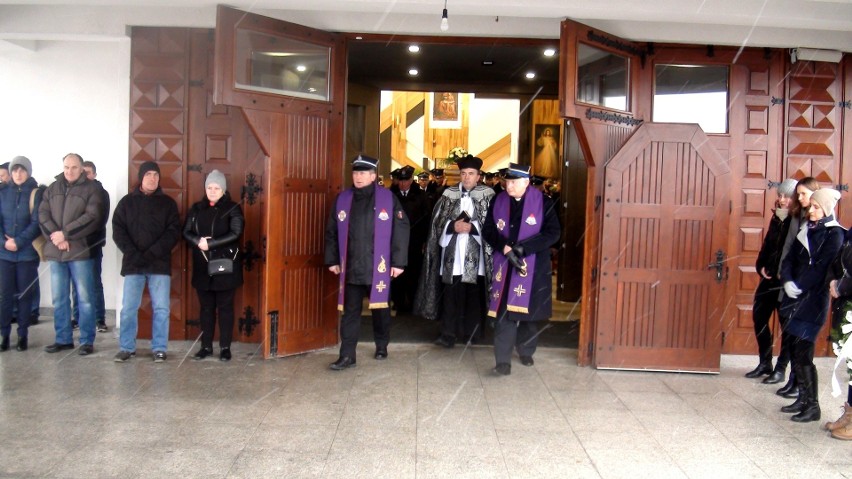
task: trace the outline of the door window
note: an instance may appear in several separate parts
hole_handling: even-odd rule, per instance
[[[698,123],[706,133],[726,133],[728,124],[728,66],[657,64],[655,68],[655,88],[653,114],[653,122],[678,123]]]

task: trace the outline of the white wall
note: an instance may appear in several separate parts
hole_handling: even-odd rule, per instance
[[[510,156],[505,158],[505,162],[517,162],[517,155],[519,128],[520,100],[490,99],[473,98],[471,102],[470,117],[469,150],[473,155],[483,151],[508,134],[511,134],[511,141],[512,147]]]
[[[62,170],[62,158],[66,153],[74,152],[95,163],[98,169],[98,177],[110,195],[112,208],[127,191],[129,111],[130,45],[129,37],[105,42],[59,41],[40,41],[34,43],[35,49],[0,49],[0,161],[5,162],[18,155],[25,155],[33,162],[33,177],[40,183],[49,184]],[[107,245],[104,251],[103,278],[107,309],[119,310],[119,295],[122,282],[120,275],[120,255],[111,239],[112,232],[109,224]],[[48,267],[46,262],[40,266],[41,307],[52,307]]]

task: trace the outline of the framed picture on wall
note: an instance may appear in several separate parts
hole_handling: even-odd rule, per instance
[[[460,94],[455,92],[433,92],[430,97],[429,107],[431,128],[457,129],[461,128],[461,112],[462,104],[460,100]]]
[[[560,124],[536,124],[533,129],[532,150],[532,168],[533,174],[547,178],[561,178],[562,170],[560,158],[561,147],[560,130]]]

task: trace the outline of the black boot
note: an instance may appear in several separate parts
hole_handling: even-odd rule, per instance
[[[802,372],[800,367],[794,364],[794,371],[797,377],[797,383],[796,387],[798,391],[798,395],[795,402],[781,408],[781,412],[788,413],[799,413],[804,405],[806,398],[806,393],[803,389],[804,385]]]
[[[755,369],[745,374],[745,378],[757,378],[764,375],[768,375],[772,373],[773,369],[772,368],[771,362],[767,363],[768,362],[761,362]]]
[[[767,384],[775,384],[779,383],[783,381],[785,377],[785,373],[786,367],[780,367],[777,363],[776,366],[772,373],[767,377],[762,380],[762,383]]]
[[[803,385],[800,389],[800,395],[805,397],[801,411],[790,419],[795,422],[807,422],[818,421],[822,415],[818,401],[818,392],[817,373],[816,366],[811,365],[799,369],[802,374],[802,381]]]
[[[797,380],[794,368],[791,372],[787,382],[784,386],[776,391],[777,395],[787,398],[793,398],[798,397]]]
[[[2,338],[0,341],[0,351],[5,351],[9,350],[10,346],[10,341],[9,336],[2,336]]]

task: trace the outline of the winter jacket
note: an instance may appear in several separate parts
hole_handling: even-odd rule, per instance
[[[839,298],[834,299],[832,305],[832,328],[838,328],[842,323],[846,301],[852,301],[852,229],[846,232],[843,244],[840,251],[829,269],[827,281],[837,280],[837,290],[839,294]]]
[[[32,245],[32,241],[41,234],[38,223],[38,211],[42,197],[42,192],[37,192],[34,201],[34,206],[31,213],[29,203],[32,192],[38,188],[37,182],[31,177],[21,185],[17,185],[11,182],[0,187],[0,228],[0,237],[5,245],[6,236],[14,238],[18,251],[9,251],[4,247],[0,247],[0,260],[13,262],[38,261],[39,257]]]
[[[535,267],[532,284],[533,288],[529,305],[529,313],[507,311],[507,319],[514,321],[537,321],[549,319],[552,315],[552,271],[550,251],[550,247],[559,240],[561,233],[561,227],[556,212],[553,201],[546,197],[542,197],[542,205],[544,221],[538,234],[532,236],[522,241],[518,241],[521,226],[524,202],[530,187],[520,201],[510,200],[510,210],[509,233],[508,238],[504,238],[498,231],[494,217],[494,208],[497,201],[497,196],[491,202],[483,229],[483,237],[494,251],[502,252],[505,246],[521,245],[525,255],[536,254]],[[511,274],[512,266],[506,273],[507,277]]]
[[[101,193],[98,184],[87,179],[83,174],[73,183],[69,184],[63,174],[58,174],[54,182],[45,191],[39,209],[39,223],[43,234],[48,238],[44,247],[44,255],[47,260],[64,262],[89,259],[91,254],[87,238],[101,227],[102,218],[104,213]],[[60,251],[49,239],[50,235],[61,230],[70,245],[70,251]]]
[[[761,248],[756,261],[756,268],[759,275],[764,267],[770,277],[777,278],[780,267],[780,264],[783,248],[792,219],[789,215],[783,221],[773,213]]]
[[[814,342],[826,319],[829,302],[829,295],[827,275],[829,268],[841,249],[845,233],[843,228],[834,220],[833,215],[813,223],[808,223],[792,245],[789,252],[782,262],[781,273],[781,285],[793,281],[802,292],[797,298],[791,298],[785,294],[779,310],[782,316],[788,318],[784,332],[799,338]],[[801,240],[806,233],[807,245]]]
[[[183,236],[189,244],[192,252],[193,267],[191,283],[195,289],[205,291],[222,291],[239,288],[243,281],[241,256],[239,252],[239,240],[244,228],[244,217],[240,206],[231,200],[227,192],[212,206],[206,198],[194,204],[188,214],[183,230]],[[208,272],[208,259],[228,258],[234,260],[233,273],[210,276]],[[201,237],[209,237],[207,241],[209,250],[203,253],[198,247]]]
[[[96,180],[90,180],[97,184],[101,196],[103,213],[99,229],[92,233],[87,239],[91,252],[92,257],[103,257],[103,247],[106,243],[107,225],[109,219],[110,205],[110,198],[109,194],[105,189],[100,181]]]
[[[361,188],[353,188],[354,192],[349,216],[350,220],[348,232],[346,273],[346,284],[372,285],[374,237],[375,183]],[[393,201],[390,266],[404,270],[408,263],[409,221],[397,197],[392,195]],[[338,240],[338,215],[337,200],[335,200],[335,207],[330,210],[325,231],[325,246],[324,263],[328,266],[341,264]]]
[[[118,202],[112,219],[113,231],[113,239],[119,249],[123,254],[121,269],[121,275],[152,274],[171,275],[171,252],[181,235],[181,226],[176,202],[159,188],[153,194],[145,194],[137,187]]]

